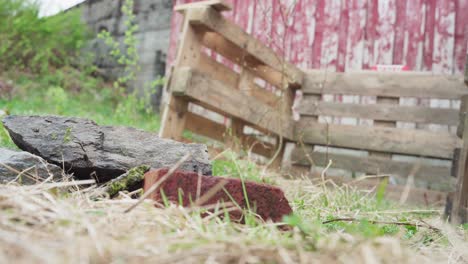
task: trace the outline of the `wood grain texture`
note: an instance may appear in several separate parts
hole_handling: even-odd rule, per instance
[[[246,53],[247,53],[269,67],[277,71],[285,74],[288,82],[293,85],[298,85],[302,84],[303,73],[295,66],[285,61],[272,50],[258,40],[254,38],[247,33],[240,27],[224,18],[220,13],[208,8],[195,10],[188,18],[191,24],[206,27],[208,30],[216,32],[238,47],[244,49]]]
[[[468,94],[468,91],[463,83],[461,76],[454,76],[434,75],[419,73],[382,73],[370,71],[366,71],[342,73],[329,73],[325,74],[320,71],[307,71],[305,75],[303,88],[302,89],[304,94],[345,94],[388,97],[408,97],[425,98],[448,99],[460,99],[463,95]]]
[[[280,54],[284,51],[287,60],[301,67],[342,71],[368,69],[377,64],[406,64],[411,70],[450,74],[463,72],[466,55],[468,34],[466,34],[468,16],[465,16],[468,0],[389,0],[385,1],[371,0],[301,0],[297,1],[293,14],[288,19],[293,22],[291,27],[284,28],[284,18],[280,15],[291,6],[292,1],[254,0],[256,1],[231,0],[233,11],[223,12],[232,21]],[[177,13],[172,17],[171,48],[168,55],[168,67],[172,66],[175,56],[174,45],[177,41],[181,19]],[[193,0],[176,0],[173,5],[197,2]],[[281,44],[286,39],[286,48]]]
[[[325,102],[323,101],[317,102],[315,98],[309,99],[307,96],[301,103],[298,108],[300,115],[325,116],[352,117],[388,121],[397,121],[421,123],[434,124],[441,124],[457,126],[459,122],[459,111],[454,109],[431,108],[418,106],[406,106],[387,104],[371,104],[367,105],[361,104],[352,104],[329,102]]]
[[[456,189],[454,194],[453,199],[451,214],[451,221],[456,224],[468,223],[468,155],[468,96],[464,96],[462,99],[460,122],[463,122],[463,127],[458,132],[462,139],[463,143],[463,147],[461,148],[456,170],[457,182]]]
[[[347,148],[394,153],[431,157],[446,159],[453,159],[453,150],[461,145],[460,139],[454,135],[448,133],[393,128],[387,127],[372,127],[326,124],[320,123],[299,121],[296,127],[297,134],[296,138],[307,144],[322,145]]]
[[[188,9],[198,8],[203,7],[210,7],[219,12],[227,11],[231,11],[232,10],[232,6],[228,3],[226,1],[220,0],[205,0],[203,1],[177,5],[174,7],[174,11],[179,11],[177,12],[185,11]]]
[[[329,161],[332,160],[331,168],[343,169],[352,172],[359,172],[374,175],[391,175],[406,179],[409,175],[414,173],[414,179],[420,181],[427,182],[427,187],[441,191],[453,191],[455,184],[455,178],[450,177],[451,167],[427,165],[422,163],[409,162],[390,160],[386,158],[371,156],[355,156],[344,154],[327,153],[312,151],[312,147],[306,145],[304,148],[300,147],[296,147],[293,151],[291,157],[293,164],[304,166],[310,166],[312,160],[315,166],[326,167]]]
[[[280,111],[265,104],[260,102],[256,99],[231,88],[216,80],[211,79],[204,74],[190,68],[179,68],[174,72],[173,79],[174,86],[172,90],[173,94],[179,97],[185,97],[226,116],[232,116],[243,120],[251,126],[260,128],[291,140],[294,138],[294,122],[291,117],[280,113]]]
[[[182,98],[177,98],[170,94],[168,102],[162,117],[162,125],[160,131],[160,136],[166,138],[177,140],[181,141],[186,119],[186,114],[188,111],[188,102]],[[200,37],[194,30],[187,19],[185,19],[182,31],[182,38],[178,45],[178,52],[176,62],[176,67],[190,66],[194,66],[199,64],[201,53],[201,42]],[[178,80],[171,80],[170,90],[173,90],[173,84],[178,82]],[[190,15],[194,10],[188,10],[185,15]]]
[[[186,120],[186,128],[196,134],[215,140],[219,142],[225,142],[228,135],[228,128],[222,124],[213,121],[207,118],[201,116],[194,113],[188,112]],[[274,148],[271,144],[264,142],[252,136],[246,135],[243,143],[245,144],[241,147],[245,150],[250,150],[254,153],[267,157],[271,157]]]

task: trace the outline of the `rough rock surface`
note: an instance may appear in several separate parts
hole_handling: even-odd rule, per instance
[[[292,210],[283,192],[280,188],[274,186],[245,181],[245,186],[250,207],[252,210],[256,207],[256,213],[264,220],[270,219],[276,222],[281,221],[283,216],[291,214]],[[182,200],[183,206],[189,206],[197,200],[197,195],[198,175],[195,173],[178,170],[166,180],[150,196],[154,201],[162,202],[161,189],[169,201],[179,203],[179,195],[183,193]],[[215,204],[219,201],[232,202],[231,197],[238,205],[244,209],[248,208],[244,194],[241,180],[236,178],[231,178],[201,176],[200,193],[200,197],[207,193],[221,182],[225,181],[224,189],[230,194],[221,189],[215,193],[208,199],[198,205],[206,205]],[[144,190],[145,192],[156,182],[167,173],[168,169],[149,170],[145,175]],[[238,210],[230,212],[231,219],[235,221],[242,222],[242,212]]]
[[[183,170],[198,172],[207,175],[212,174],[206,146],[202,144],[187,144],[160,138],[155,134],[132,128],[124,127],[99,126],[93,121],[79,118],[52,116],[9,116],[3,119],[3,123],[15,144],[21,149],[42,157],[49,162],[55,164],[64,164],[67,173],[71,173],[80,179],[92,177],[102,182],[115,178],[130,169],[142,165],[148,165],[153,168],[170,167],[178,161],[187,153],[192,153],[192,157],[181,166]]]
[[[41,158],[30,153],[22,151],[16,151],[3,148],[0,148],[0,183],[6,183],[12,181],[18,176],[19,172],[23,172],[23,174],[18,181],[25,184],[31,184],[37,182],[26,175],[32,176],[38,180],[45,179],[52,175],[53,175],[55,179],[62,177],[62,169],[59,167],[48,163]]]

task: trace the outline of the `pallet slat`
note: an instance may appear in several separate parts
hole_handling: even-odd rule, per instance
[[[300,121],[296,127],[297,134],[295,138],[307,144],[324,145],[363,150],[367,150],[400,154],[405,154],[446,159],[452,159],[454,149],[460,146],[461,140],[457,137],[448,133],[423,131],[419,130],[402,129],[386,127],[372,127],[326,124],[314,122]]]
[[[204,7],[210,7],[219,12],[227,11],[231,11],[232,10],[232,6],[224,1],[222,0],[205,0],[207,1],[189,3],[185,4],[180,4],[174,7],[174,11],[181,12],[186,11],[184,10],[190,9]]]
[[[300,86],[302,84],[303,76],[303,72],[291,64],[285,61],[272,50],[260,41],[251,36],[238,26],[225,18],[218,12],[210,8],[201,8],[191,10],[187,17],[191,24],[197,26],[206,28],[207,31],[214,31],[221,35],[227,40],[245,51],[242,54],[248,55],[256,59],[265,65],[281,73],[284,73],[288,82],[292,85]]]
[[[312,165],[310,159],[313,161],[316,166],[326,167],[329,161],[332,160],[331,168],[343,169],[352,172],[361,172],[373,174],[387,174],[396,175],[405,178],[413,173],[416,180],[421,180],[426,181],[431,188],[443,191],[453,191],[456,181],[454,177],[450,177],[451,171],[451,167],[429,165],[421,163],[390,160],[385,158],[370,156],[353,156],[344,154],[328,153],[313,151],[311,146],[305,146],[304,148],[296,147],[292,153],[291,160],[295,165],[308,166]]]
[[[282,136],[288,139],[292,140],[294,136],[293,130],[295,125],[292,117],[282,114],[276,109],[258,101],[256,98],[248,96],[237,90],[232,89],[226,86],[222,82],[209,78],[204,74],[188,67],[181,67],[174,72],[172,90],[173,95],[180,97],[185,97],[200,103],[204,106],[206,105],[218,112],[227,116],[231,116],[242,119],[254,127],[259,127],[265,130]]]
[[[216,61],[205,54],[201,52],[199,63],[197,67],[200,71],[206,74],[212,78],[216,80],[221,81],[230,87],[235,88],[239,81],[239,75],[228,67],[221,63]]]
[[[223,125],[201,116],[191,112],[187,113],[186,126],[185,128],[199,135],[210,138],[217,141],[221,142],[225,142],[225,135],[227,128]],[[268,143],[261,141],[254,137],[246,135],[244,144],[246,148],[251,148],[252,152],[266,157],[270,157],[274,150],[274,146]]]
[[[329,102],[317,102],[314,98],[310,100],[306,97],[301,103],[298,110],[301,115],[324,116],[351,117],[385,121],[397,121],[421,123],[439,124],[456,126],[459,122],[459,111],[454,109],[433,108],[416,106],[408,106],[384,104],[369,104],[365,105],[361,104],[353,104]]]
[[[246,68],[253,72],[256,76],[264,80],[274,86],[280,88],[284,86],[283,83],[284,82],[282,73],[273,69],[268,66],[263,64],[262,62],[246,53],[244,50],[225,38],[221,35],[215,32],[206,31],[206,28],[198,28],[199,32],[202,36],[202,44],[206,47],[226,58],[232,62],[244,68]]]
[[[459,99],[468,92],[463,83],[463,77],[459,76],[452,76],[432,75],[421,73],[387,73],[368,71],[337,73],[327,73],[319,71],[307,71],[304,76],[304,83],[302,89],[304,94],[337,94],[390,97],[408,97],[425,98],[448,99]]]

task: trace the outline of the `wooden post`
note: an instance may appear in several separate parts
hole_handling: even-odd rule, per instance
[[[284,89],[280,103],[281,113],[287,118],[292,118],[292,108],[295,98],[295,89],[285,84],[282,85]],[[274,169],[281,168],[285,150],[287,142],[283,135],[279,135],[277,138],[277,142],[274,154],[279,151],[278,155],[275,158],[271,165]],[[283,120],[279,120],[278,128],[283,124]],[[282,139],[279,137],[283,137]]]
[[[467,162],[468,154],[468,95],[462,96],[460,111],[460,124],[458,129],[457,134],[463,141],[463,145],[460,151],[456,169],[457,183],[455,192],[453,196],[453,201],[446,206],[451,206],[450,221],[455,224],[468,223],[468,160]]]
[[[466,59],[465,69],[464,78],[465,84],[467,84],[468,86],[468,54],[467,52]]]
[[[399,103],[399,98],[383,97],[377,97],[376,99],[376,103],[379,104],[394,104],[398,105]],[[390,121],[386,121],[374,120],[374,126],[392,127],[396,127],[396,122]],[[373,152],[369,152],[369,156],[380,157],[385,158],[391,160],[392,158],[392,154],[386,153]]]
[[[161,137],[180,141],[185,127],[186,118],[188,110],[188,102],[182,98],[174,96],[171,89],[168,104],[165,108],[162,120],[162,126],[160,132]],[[201,43],[201,36],[197,34],[186,18],[192,10],[183,10],[184,18],[184,23],[182,29],[182,39],[179,44],[175,66],[175,68],[186,66],[196,66],[200,60],[202,44]]]

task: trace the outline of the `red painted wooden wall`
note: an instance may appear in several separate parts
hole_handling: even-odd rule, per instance
[[[303,68],[319,68],[340,71],[367,69],[378,64],[397,64],[406,65],[412,70],[446,74],[461,73],[464,67],[467,50],[468,30],[468,0],[231,0],[233,11],[223,13],[230,19],[277,51],[284,53],[288,60]],[[172,19],[171,43],[168,58],[170,64],[174,58],[181,20],[181,15],[175,14]],[[174,4],[197,2],[192,0],[174,0]]]

